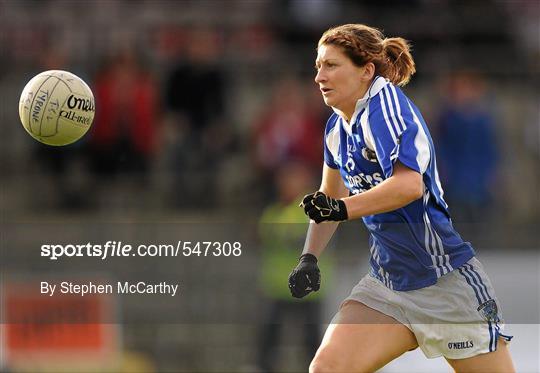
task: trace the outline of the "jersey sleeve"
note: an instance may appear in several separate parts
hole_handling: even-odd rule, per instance
[[[327,166],[333,169],[338,169],[339,167],[336,161],[339,149],[339,135],[338,118],[336,114],[332,114],[332,115],[328,120],[326,124],[324,140],[324,161]]]
[[[369,116],[366,136],[376,152],[377,158],[386,178],[390,177],[393,173],[394,163],[398,160],[407,167],[422,174],[426,171],[430,161],[430,143],[419,116],[415,111],[414,106],[402,92],[392,84],[388,84],[378,95],[372,98],[369,107]]]

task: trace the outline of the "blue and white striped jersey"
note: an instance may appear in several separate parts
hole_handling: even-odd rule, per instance
[[[357,102],[355,111],[349,124],[337,113],[332,114],[326,125],[324,151],[325,162],[330,168],[339,169],[346,186],[353,195],[370,189],[392,175],[394,162],[398,160],[406,166],[422,174],[424,185],[424,193],[422,198],[394,211],[364,217],[363,221],[370,233],[371,269],[373,274],[390,289],[403,291],[417,289],[434,284],[439,277],[459,267],[475,255],[474,249],[453,228],[439,179],[433,143],[426,125],[417,107],[404,94],[400,89],[382,77],[376,77],[364,97]]]

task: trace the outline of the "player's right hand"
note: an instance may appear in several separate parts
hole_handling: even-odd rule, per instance
[[[313,291],[318,291],[320,287],[320,279],[321,281],[320,271],[317,264],[317,259],[313,254],[306,253],[301,256],[298,264],[289,276],[289,288],[293,297],[297,298],[301,298]]]
[[[317,224],[326,221],[343,221],[348,219],[347,209],[344,201],[340,199],[335,199],[328,196],[324,193],[318,190],[317,192],[305,195],[299,207],[303,207],[306,215]]]

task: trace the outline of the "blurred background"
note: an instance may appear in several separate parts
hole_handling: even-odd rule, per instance
[[[145,301],[116,300],[114,315],[102,319],[108,326],[94,346],[103,364],[43,360],[38,369],[79,369],[141,371],[306,371],[306,362],[333,312],[367,268],[368,251],[366,234],[358,221],[343,225],[332,244],[332,254],[325,254],[329,283],[324,294],[308,304],[295,303],[280,292],[301,248],[305,225],[287,209],[302,195],[318,187],[322,162],[322,134],[330,109],[325,107],[313,79],[317,40],[328,27],[345,23],[363,23],[380,28],[387,37],[400,36],[411,41],[418,72],[404,90],[422,111],[434,138],[442,182],[456,227],[477,250],[507,310],[507,323],[540,325],[540,255],[540,109],[539,105],[540,7],[538,1],[354,1],[324,0],[127,1],[0,1],[0,113],[2,132],[0,137],[2,282],[59,271],[41,263],[31,238],[66,234],[70,237],[126,237],[160,237],[159,225],[196,222],[211,232],[237,232],[219,224],[232,221],[245,241],[246,252],[238,262],[205,262],[182,267],[182,280],[192,281],[185,303],[211,297],[207,282],[194,281],[201,274],[210,282],[213,275],[228,281],[218,281],[213,288],[228,295],[203,306],[214,317],[156,318],[155,322],[126,322],[134,312],[147,312]],[[57,149],[38,143],[25,133],[17,114],[19,95],[27,81],[39,72],[51,69],[69,70],[84,79],[92,88],[96,101],[96,118],[86,137],[74,144]],[[515,344],[524,371],[540,371],[538,332]],[[24,370],[28,363],[11,357],[29,348],[23,333],[15,347],[4,340],[2,363],[5,369]],[[419,356],[386,371],[436,371]],[[292,256],[283,264],[271,259],[284,256],[269,249],[286,246]],[[225,308],[236,314],[259,315],[248,319],[214,316]],[[37,337],[33,350],[46,347],[51,333]],[[296,227],[282,242],[276,233],[285,225]],[[69,353],[69,332],[66,343],[55,343],[55,352]],[[176,310],[154,305],[151,312],[163,316]],[[279,267],[283,274],[270,279],[267,268]],[[124,265],[151,273],[141,261]],[[313,316],[295,320],[299,313]],[[174,232],[161,233],[175,240]]]

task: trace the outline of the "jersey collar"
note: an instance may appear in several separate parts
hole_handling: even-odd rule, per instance
[[[372,82],[370,86],[363,97],[356,102],[355,110],[349,123],[343,118],[334,110],[339,116],[341,118],[341,122],[345,130],[350,134],[352,126],[356,121],[357,117],[362,110],[366,107],[370,99],[379,93],[389,82],[387,79],[381,76],[376,76]]]

